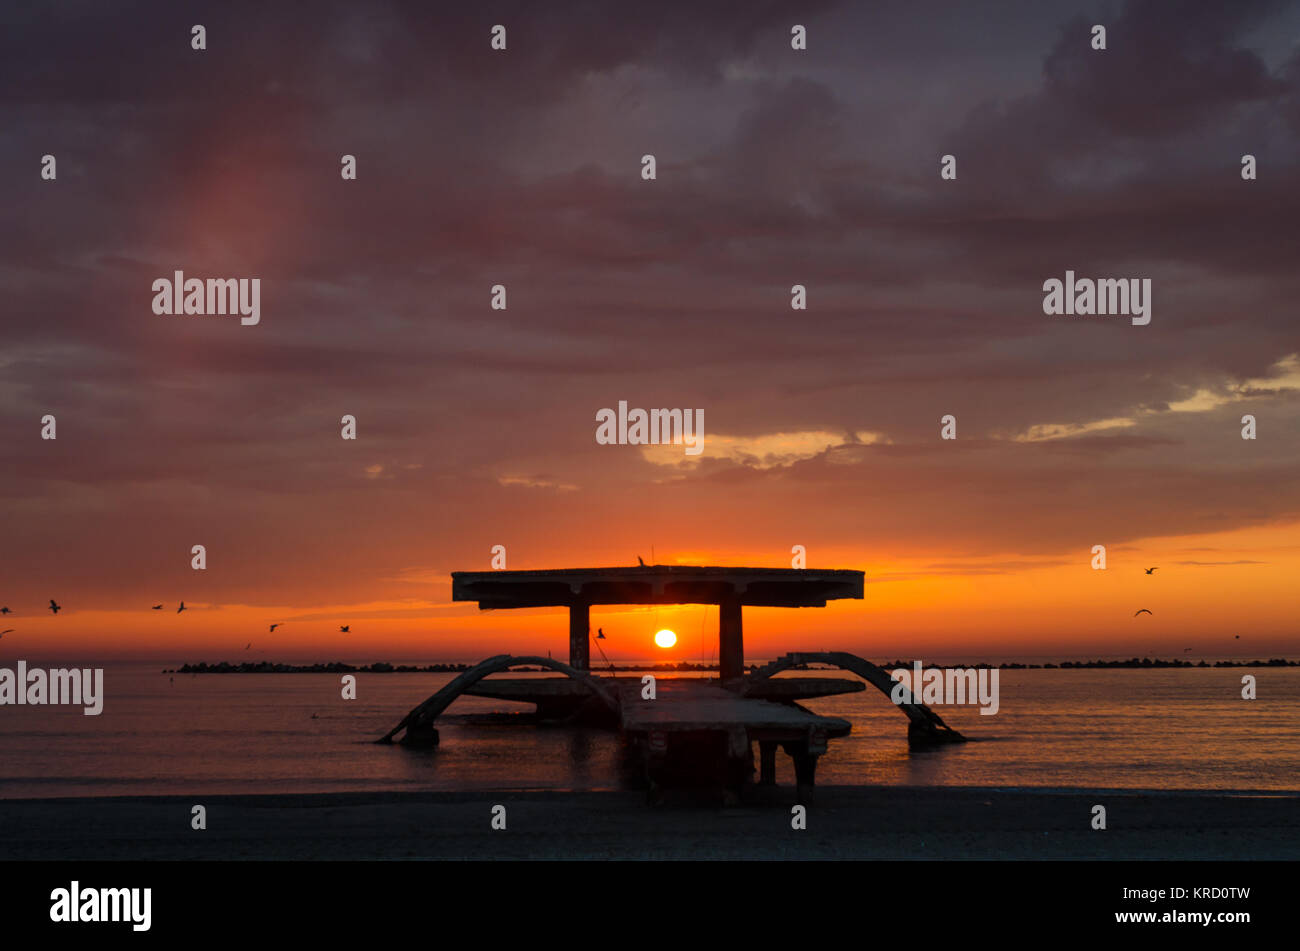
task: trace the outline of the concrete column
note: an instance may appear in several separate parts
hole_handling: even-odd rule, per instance
[[[720,678],[723,682],[742,677],[744,672],[742,617],[742,609],[739,597],[733,596],[721,601],[719,605],[719,652]]]
[[[584,602],[571,604],[569,608],[569,665],[583,671],[590,669],[590,654],[589,605]]]
[[[792,758],[796,775],[796,795],[800,804],[810,804],[814,798],[815,776],[818,754],[810,753],[807,741],[785,746]]]
[[[439,745],[440,739],[439,731],[431,723],[417,720],[409,724],[401,741],[401,745],[420,747],[434,747]]]
[[[760,785],[776,785],[776,757],[777,743],[773,741],[760,741]]]

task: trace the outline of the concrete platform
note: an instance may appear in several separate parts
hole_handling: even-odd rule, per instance
[[[678,679],[657,682],[655,699],[644,699],[639,681],[617,683],[621,725],[630,746],[641,753],[653,801],[661,801],[661,789],[666,786],[703,785],[722,788],[727,795],[738,799],[752,782],[754,741],[760,745],[762,785],[775,784],[775,757],[778,744],[793,758],[800,802],[812,800],[816,761],[827,749],[828,739],[848,735],[852,726],[844,719],[815,715],[795,705],[745,697],[714,682]]]
[[[529,678],[493,678],[480,681],[465,691],[467,695],[536,705],[538,714],[544,717],[566,716],[579,709],[592,695],[584,685],[567,677],[546,676]],[[792,703],[815,698],[863,691],[866,685],[858,680],[828,677],[788,677],[779,679],[771,678],[747,686],[746,698]],[[597,679],[613,687],[626,683],[640,689],[642,672],[629,672],[616,677],[601,676]],[[717,685],[717,681],[704,678],[665,677],[655,673],[658,686],[681,682]]]
[[[851,731],[849,721],[812,714],[793,705],[746,697],[707,681],[682,679],[656,681],[656,698],[652,700],[641,699],[642,687],[639,681],[618,682],[616,687],[621,707],[622,728],[628,733],[643,733],[651,731],[729,731],[741,728],[750,734],[750,739],[766,738],[796,740],[806,738],[810,731],[821,729],[828,737],[845,736]]]

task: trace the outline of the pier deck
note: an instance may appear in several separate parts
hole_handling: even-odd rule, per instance
[[[743,728],[750,731],[777,733],[783,739],[796,739],[806,734],[810,728],[820,727],[830,736],[846,736],[851,728],[847,720],[813,714],[794,706],[741,696],[714,683],[688,679],[657,680],[655,700],[641,700],[641,681],[619,681],[616,688],[621,708],[621,721],[624,732],[645,732],[651,730],[681,731]]]
[[[775,784],[775,755],[778,744],[793,758],[800,799],[811,800],[817,758],[826,751],[828,739],[848,735],[852,726],[844,719],[815,715],[794,705],[744,697],[717,684],[699,680],[679,679],[656,682],[656,699],[643,699],[640,681],[619,681],[616,687],[622,729],[629,742],[641,750],[652,789],[687,775],[737,791],[749,782],[753,769],[752,742],[759,742],[761,759],[761,784]],[[709,775],[700,775],[701,762],[712,762],[717,768]]]
[[[536,704],[538,714],[544,718],[560,718],[573,713],[592,697],[590,690],[582,684],[563,676],[535,676],[531,677],[505,677],[482,680],[467,689],[466,695],[493,699]],[[781,701],[789,703],[833,695],[861,692],[866,686],[862,681],[831,677],[790,677],[780,679],[770,678],[757,681],[747,687],[745,696],[752,699]],[[611,686],[627,684],[636,686],[639,692],[641,672],[626,672],[617,677],[596,674],[598,680]],[[667,676],[655,673],[660,690],[667,684],[681,682],[709,683],[718,684],[716,680]]]

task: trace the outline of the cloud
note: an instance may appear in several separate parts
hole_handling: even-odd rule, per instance
[[[1191,397],[1169,403],[1168,408],[1170,412],[1209,412],[1229,403],[1268,397],[1300,391],[1300,354],[1292,353],[1273,364],[1269,375],[1238,381],[1226,381],[1215,388],[1199,388]]]
[[[1046,424],[1035,424],[1025,432],[1012,437],[1019,442],[1038,442],[1072,437],[1121,428],[1136,426],[1136,421],[1130,418],[1115,418],[1078,423]]]
[[[517,486],[538,489],[546,489],[558,491],[577,491],[578,485],[554,481],[542,476],[501,476],[497,481],[500,486]]]
[[[1167,413],[1208,413],[1230,403],[1267,398],[1300,392],[1300,355],[1294,353],[1278,360],[1271,366],[1269,375],[1237,381],[1225,380],[1212,388],[1200,386],[1191,396],[1162,405],[1134,408],[1133,415],[1081,422],[1036,424],[1010,438],[1018,442],[1040,442],[1079,437],[1110,430],[1131,428],[1139,425],[1139,419]]]
[[[859,431],[846,434],[826,431],[773,432],[754,436],[731,436],[723,434],[705,434],[703,453],[693,456],[685,454],[681,443],[644,446],[640,451],[644,459],[656,465],[680,467],[698,465],[707,457],[710,462],[725,462],[756,469],[769,469],[789,466],[801,460],[810,459],[840,448],[886,444],[890,441],[881,433]]]
[[[173,578],[158,566],[200,536],[221,558],[221,598],[366,600],[437,544],[441,564],[482,564],[485,537],[564,557],[636,550],[648,534],[692,550],[788,551],[787,535],[942,552],[986,545],[1029,556],[1076,545],[1080,513],[1108,540],[1261,523],[1300,511],[1294,444],[1262,437],[1246,452],[1225,410],[1247,399],[1271,399],[1269,433],[1295,426],[1295,299],[1294,225],[1300,214],[1300,73],[1294,9],[1266,3],[1119,5],[1108,19],[1110,50],[1093,54],[1076,3],[1013,3],[995,31],[975,5],[954,4],[930,17],[905,4],[662,4],[652,8],[515,2],[492,7],[510,29],[510,51],[493,57],[478,13],[417,3],[323,4],[308,17],[251,3],[201,4],[182,21],[166,3],[0,11],[0,99],[9,107],[0,156],[20,172],[48,150],[60,156],[57,184],[22,172],[6,179],[10,229],[0,239],[7,336],[0,368],[0,479],[15,587],[63,580],[98,598],[135,603],[147,584],[192,585],[185,559]],[[1055,323],[1041,316],[1041,282],[1064,271],[1153,277],[1155,312],[1148,328]],[[180,265],[192,274],[261,276],[264,314],[256,329],[149,313],[150,281]],[[700,458],[673,447],[595,447],[591,411],[625,395],[636,405],[707,406],[711,423]],[[1260,180],[1242,183],[1236,162],[1247,147],[1260,158]],[[188,49],[188,23],[207,21],[209,51]],[[809,54],[788,49],[791,22],[810,26]],[[509,310],[489,310],[488,287],[508,284]],[[639,180],[639,157],[659,155],[659,181]],[[58,415],[58,442],[38,440],[38,419]],[[358,416],[359,441],[338,439],[341,414]],[[359,179],[338,179],[341,153],[358,155]],[[942,153],[958,156],[958,181],[938,180]],[[938,419],[956,413],[960,439],[940,441]],[[790,311],[791,284],[808,286],[809,310]],[[1078,454],[1105,455],[1107,479],[1080,465]]]
[[[1180,565],[1209,567],[1226,566],[1253,565],[1264,565],[1269,564],[1268,562],[1252,560],[1236,560],[1225,562],[1178,561],[1174,563]]]
[[[988,576],[1005,575],[1072,564],[1066,560],[1055,558],[1027,559],[1009,558],[1002,561],[992,556],[985,559],[962,560],[921,565],[915,571],[886,572],[873,575],[867,578],[868,583],[907,581],[934,576]]]

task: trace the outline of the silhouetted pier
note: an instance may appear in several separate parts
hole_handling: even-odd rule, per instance
[[[829,599],[863,597],[863,572],[847,570],[767,569],[688,566],[617,568],[453,573],[453,600],[477,600],[481,609],[568,606],[571,656],[568,665],[547,657],[498,655],[468,669],[416,708],[378,742],[390,742],[401,732],[403,744],[433,746],[440,740],[434,721],[457,697],[467,694],[535,704],[540,716],[604,724],[619,729],[642,762],[654,798],[664,786],[716,785],[737,794],[753,781],[753,745],[760,747],[760,784],[774,785],[776,752],[780,747],[792,758],[801,800],[811,799],[817,761],[833,738],[849,735],[851,725],[843,719],[816,715],[800,707],[797,701],[866,689],[863,681],[821,677],[773,679],[774,673],[811,664],[827,664],[852,671],[888,696],[895,683],[886,672],[862,658],[842,652],[790,654],[746,676],[744,667],[742,606],[823,607]],[[590,606],[594,604],[676,604],[702,603],[719,605],[719,679],[656,677],[650,684],[637,677],[602,676],[589,670]],[[899,709],[910,719],[908,738],[912,746],[964,741],[936,715],[905,691]],[[484,678],[520,666],[542,666],[565,676],[557,678]]]

